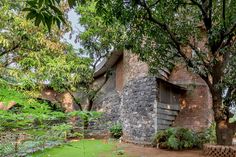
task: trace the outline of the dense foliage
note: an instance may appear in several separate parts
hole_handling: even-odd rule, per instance
[[[83,137],[85,133],[84,128],[85,124],[95,120],[95,119],[100,117],[101,114],[96,112],[87,112],[77,111],[69,113],[65,113],[59,110],[58,111],[52,110],[51,106],[45,103],[41,103],[27,95],[27,94],[4,87],[0,88],[1,94],[0,101],[6,105],[13,100],[16,104],[8,110],[0,110],[0,154],[5,156],[10,155],[23,155],[57,145],[63,144],[69,138],[79,138]]]
[[[60,38],[63,32],[53,29],[50,35],[44,27],[37,27],[31,22],[26,20],[24,13],[18,11],[16,12],[12,7],[11,3],[5,3],[0,9],[2,22],[1,29],[0,35],[1,55],[1,66],[0,70],[2,79],[9,80],[9,77],[15,83],[20,83],[23,88],[39,88],[50,82],[50,86],[57,90],[63,90],[72,89],[80,83],[85,82],[90,80],[92,75],[90,68],[89,68],[91,60],[87,58],[83,58],[78,56],[69,45],[61,42]]]
[[[1,155],[18,155],[36,151],[36,150],[45,148],[60,144],[64,142],[66,132],[68,132],[72,129],[72,125],[69,123],[67,115],[62,112],[58,111],[52,111],[49,105],[44,103],[40,103],[36,100],[20,92],[4,87],[0,88],[1,96],[0,100],[4,105],[8,105],[10,101],[14,101],[17,104],[8,110],[0,110],[0,129],[1,131],[0,136],[1,140],[0,141],[1,145],[0,149]]]
[[[216,138],[215,133],[215,125],[212,125],[210,128],[201,133],[196,133],[190,130],[191,129],[181,128],[168,128],[168,129],[157,132],[155,136],[153,141],[153,145],[158,145],[159,148],[166,149],[180,150],[184,149],[201,148],[202,148],[203,144],[208,143],[215,143]]]
[[[44,88],[48,86],[59,92],[69,91],[69,93],[76,91],[78,86],[82,86],[88,82],[91,82],[92,76],[92,71],[90,65],[92,60],[87,57],[82,57],[78,55],[70,45],[61,41],[61,38],[64,33],[65,29],[59,30],[54,27],[46,28],[39,24],[39,19],[37,18],[35,24],[30,21],[26,20],[26,13],[21,10],[25,6],[25,2],[10,0],[0,0],[0,20],[1,18],[0,30],[0,103],[6,106],[13,102],[17,104],[7,110],[0,110],[0,154],[4,156],[21,156],[26,154],[32,152],[59,144],[64,143],[67,138],[74,137],[82,137],[84,134],[84,127],[92,120],[101,114],[90,112],[83,112],[77,111],[70,113],[65,113],[59,108],[52,107],[50,103],[42,102],[37,99],[37,94]],[[45,1],[37,1],[44,4]],[[61,10],[64,6],[58,6]],[[27,16],[31,19],[32,14]],[[26,8],[25,11],[31,11]],[[73,130],[77,127],[77,131]]]
[[[196,147],[197,147],[198,140],[196,134],[188,129],[182,128],[170,128],[163,131],[160,131],[156,134],[155,139],[157,143],[159,148],[172,149],[177,150],[186,149],[190,149]]]

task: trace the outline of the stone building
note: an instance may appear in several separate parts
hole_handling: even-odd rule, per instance
[[[95,86],[103,85],[96,98],[93,105],[93,110],[105,112],[106,121],[113,123],[120,122],[123,127],[123,139],[129,142],[143,144],[150,144],[152,137],[158,130],[162,130],[172,126],[177,126],[189,128],[196,131],[200,131],[208,127],[213,119],[211,107],[211,96],[208,88],[204,81],[198,76],[187,71],[187,69],[180,65],[175,67],[171,72],[165,71],[162,75],[162,77],[157,77],[149,75],[149,70],[148,65],[143,62],[139,61],[137,56],[127,51],[122,52],[113,52],[110,57],[101,62],[98,66],[94,75],[95,80],[94,83]],[[109,77],[104,85],[105,75],[109,73]]]

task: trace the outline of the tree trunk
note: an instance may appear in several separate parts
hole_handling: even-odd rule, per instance
[[[217,144],[220,145],[232,145],[233,138],[235,131],[235,130],[236,129],[232,128],[232,124],[231,124],[226,120],[220,120],[222,121],[217,121],[216,124],[216,132]]]
[[[87,106],[87,111],[91,111],[93,106],[93,100],[92,99],[94,98],[90,99],[89,98],[88,108]]]
[[[224,109],[222,102],[223,98],[222,95],[222,91],[218,88],[214,88],[212,91],[213,104],[214,116],[216,124],[216,141],[218,145],[232,145],[232,142],[235,131],[235,127],[236,125],[233,123],[229,123],[229,118],[225,113]]]

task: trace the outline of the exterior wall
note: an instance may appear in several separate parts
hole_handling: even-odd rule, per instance
[[[121,103],[120,95],[114,90],[113,90],[108,93],[110,94],[104,95],[105,96],[99,98],[95,100],[94,104],[93,109],[94,110],[101,112],[103,112],[103,115],[99,122],[100,128],[102,128],[105,130],[109,127],[114,123],[117,123],[120,119],[120,101]]]
[[[129,51],[125,51],[124,54],[124,85],[130,81],[131,80],[147,76],[148,75],[148,71],[149,69],[147,64],[138,60],[138,56],[134,54]]]
[[[113,69],[112,67],[111,72],[108,79],[105,83],[104,85],[105,77],[103,76],[101,76],[94,81],[94,88],[100,88],[102,85],[102,87],[98,93],[94,102],[93,108],[96,109],[100,108],[99,107],[99,103],[101,103],[104,98],[110,95],[110,92],[113,92],[115,90],[116,86],[116,72],[114,67]]]
[[[123,100],[121,104],[121,119],[123,126],[123,138],[125,141],[142,144],[150,144],[153,136],[156,130],[155,126],[155,120],[157,117],[155,110],[156,98],[157,89],[156,88],[156,79],[153,77],[143,77],[135,79],[134,79],[130,81],[125,85],[123,93]]]
[[[123,55],[118,61],[116,67],[116,90],[120,93],[122,92],[124,84],[124,68]]]
[[[69,94],[71,93],[66,92],[60,93],[55,91],[51,89],[47,89],[47,88],[43,90],[42,89],[41,96],[42,98],[48,100],[52,102],[59,103],[60,103],[63,108],[64,108],[66,112],[71,112],[77,110],[77,108],[73,99],[71,95]]]
[[[97,131],[93,134],[107,134],[108,132],[108,128],[110,128],[113,124],[118,122],[120,118],[120,96],[118,92],[116,90],[116,75],[117,77],[116,70],[116,66],[114,66],[111,70],[111,74],[108,79],[106,83],[104,85],[104,76],[102,76],[96,79],[94,85],[96,85],[98,87],[102,85],[103,85],[96,97],[93,104],[92,110],[102,112],[103,114],[101,118],[97,121],[94,123],[98,123],[94,126],[97,127],[92,129]]]
[[[182,66],[177,66],[173,71],[169,79],[172,82],[176,84],[182,85],[187,87],[187,89],[186,93],[181,96],[181,100],[180,111],[175,121],[174,126],[179,126],[188,128],[192,129],[196,131],[202,131],[203,129],[208,127],[213,120],[212,101],[210,92],[207,86],[203,80],[198,76],[187,71],[187,69]]]

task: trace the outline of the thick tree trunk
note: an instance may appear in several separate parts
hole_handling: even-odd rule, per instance
[[[222,92],[220,89],[216,88],[215,87],[213,91],[212,89],[213,106],[215,122],[216,122],[216,135],[217,141],[216,141],[218,145],[232,145],[232,142],[235,131],[235,127],[236,125],[233,123],[229,123],[229,118],[225,113],[225,111],[222,102],[223,98],[222,96]]]
[[[216,132],[217,144],[220,145],[232,145],[233,137],[235,132],[234,130],[236,129],[232,128],[232,124],[231,124],[225,120],[220,120],[222,121],[217,121],[216,124]]]

